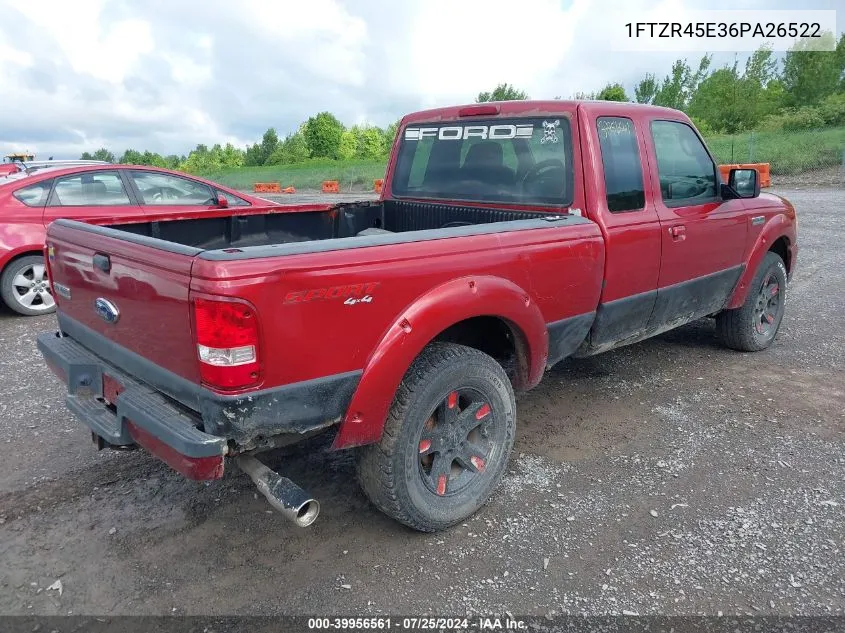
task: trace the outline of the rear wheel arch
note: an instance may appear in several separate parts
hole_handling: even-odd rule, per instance
[[[511,381],[514,389],[519,390],[529,381],[530,351],[525,334],[518,325],[502,317],[483,315],[468,318],[453,324],[435,336],[432,342],[442,342],[459,344],[479,350],[496,360],[503,368]]]
[[[480,276],[453,280],[428,292],[410,306],[390,327],[370,357],[333,443],[334,450],[377,442],[381,436],[390,406],[404,376],[414,361],[432,342],[456,343],[477,349],[494,357],[498,349],[506,353],[512,341],[515,366],[511,372],[514,388],[529,389],[541,380],[548,353],[548,339],[545,322],[539,309],[524,291],[511,281],[495,277]],[[483,328],[482,332],[495,334],[494,340],[484,341],[472,328]]]

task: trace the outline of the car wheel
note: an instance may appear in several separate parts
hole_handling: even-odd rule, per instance
[[[0,294],[6,305],[19,314],[30,316],[40,315],[55,312],[55,302],[52,295],[43,256],[33,255],[19,258],[7,265],[0,278]]]
[[[719,338],[726,346],[741,351],[759,351],[768,347],[775,339],[784,315],[787,284],[787,273],[783,260],[776,253],[768,252],[762,261],[751,283],[748,295],[743,305],[737,309],[725,310],[716,317],[716,331]]]
[[[362,488],[375,506],[396,520],[419,531],[431,532],[443,529],[465,520],[485,504],[502,478],[513,446],[515,425],[515,400],[512,386],[503,369],[493,358],[475,349],[455,344],[435,343],[428,346],[414,362],[406,374],[396,394],[380,441],[361,450],[358,465],[358,475]]]

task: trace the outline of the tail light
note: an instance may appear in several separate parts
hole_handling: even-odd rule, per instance
[[[252,307],[243,303],[195,298],[193,303],[197,348],[202,381],[210,386],[225,389],[242,389],[259,383],[259,330],[256,314]]]

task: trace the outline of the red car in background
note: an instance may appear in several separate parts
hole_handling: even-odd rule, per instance
[[[0,174],[0,295],[7,306],[21,315],[37,315],[53,312],[55,307],[44,264],[42,251],[47,227],[54,219],[64,218],[109,225],[137,222],[154,217],[166,217],[171,220],[197,212],[234,207],[254,208],[279,206],[270,201],[240,193],[207,180],[164,169],[144,166],[98,164],[89,166],[51,167]]]

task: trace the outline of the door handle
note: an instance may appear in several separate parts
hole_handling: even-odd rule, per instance
[[[683,241],[685,238],[685,225],[677,225],[669,228],[669,232],[672,237],[674,241]]]

